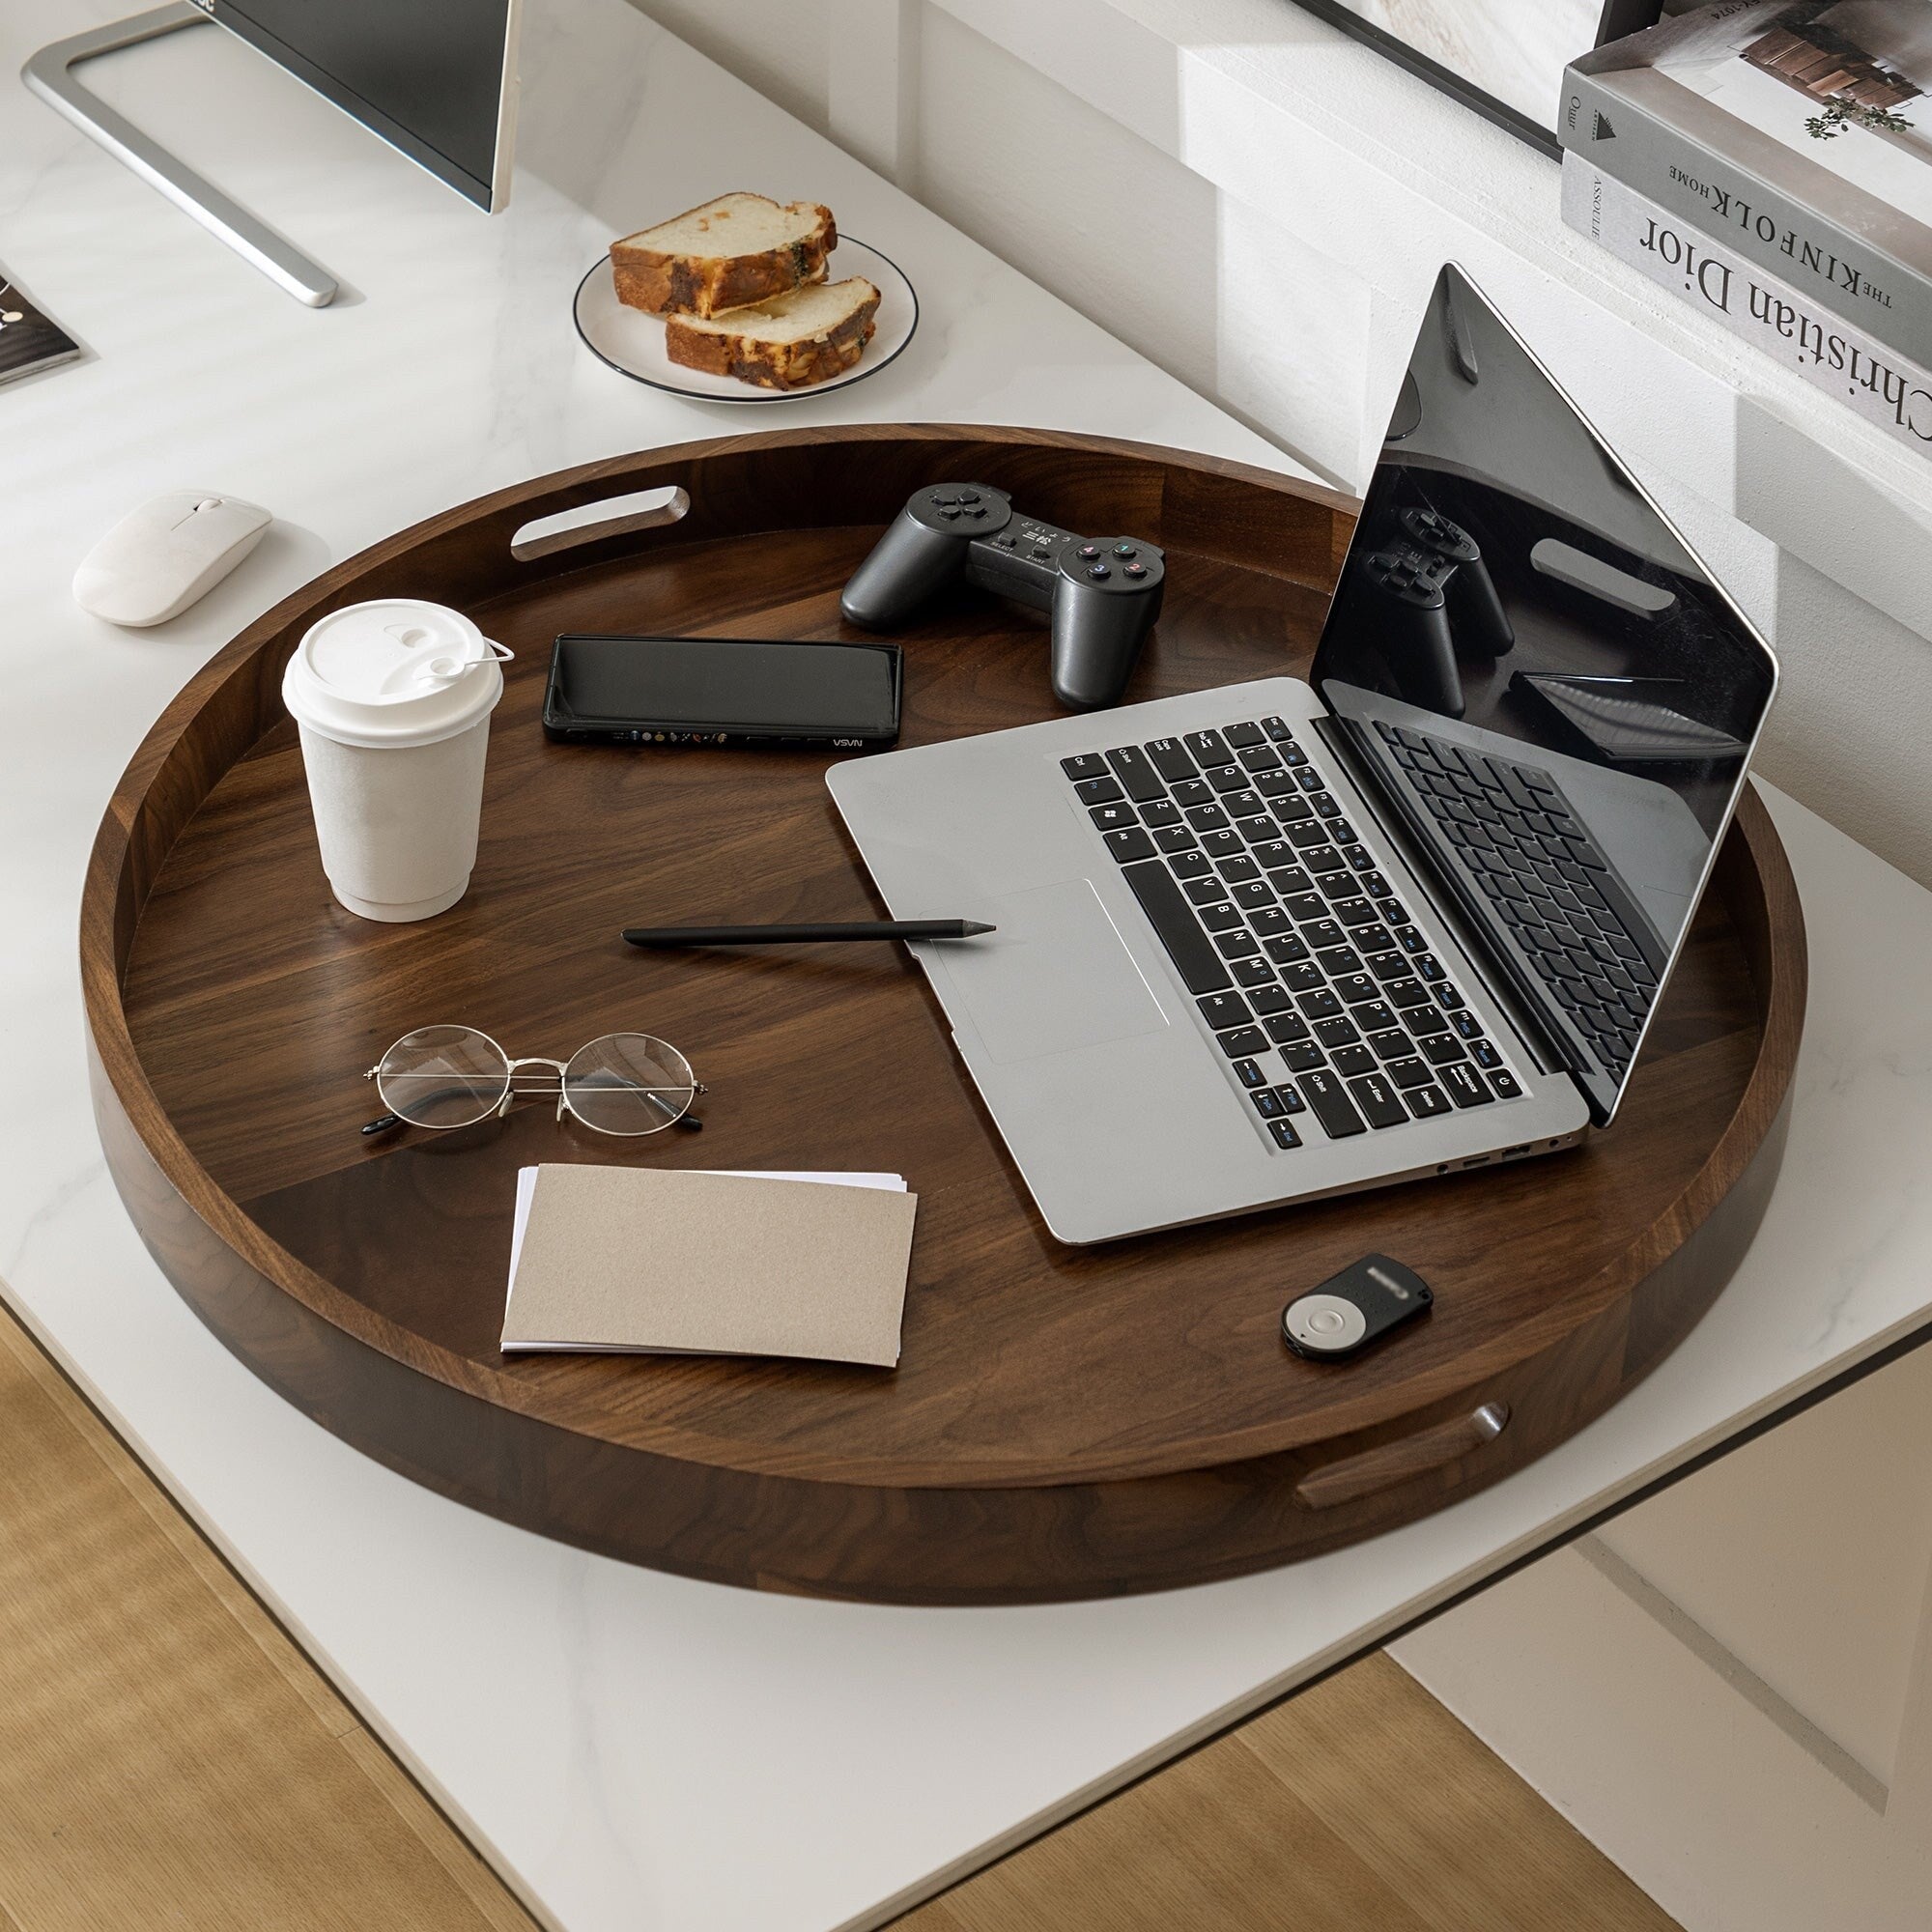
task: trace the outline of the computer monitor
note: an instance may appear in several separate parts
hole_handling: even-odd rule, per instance
[[[200,0],[213,19],[295,74],[454,189],[491,213],[508,202],[516,99],[517,0]]]
[[[175,0],[125,20],[80,33],[41,49],[22,69],[25,85],[297,298],[319,307],[333,299],[337,286],[327,270],[81,86],[73,71],[86,61],[190,26],[218,23],[293,73],[464,196],[493,213],[508,200],[517,94],[517,46],[522,0]]]

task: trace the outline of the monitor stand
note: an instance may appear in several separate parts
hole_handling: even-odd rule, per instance
[[[322,268],[152,140],[77,82],[72,70],[84,61],[188,27],[213,23],[211,15],[186,0],[175,1],[49,44],[31,57],[21,71],[25,84],[94,140],[298,299],[315,308],[330,303],[338,285]]]

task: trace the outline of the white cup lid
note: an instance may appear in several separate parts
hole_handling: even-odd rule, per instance
[[[355,746],[402,747],[438,742],[469,728],[493,709],[503,690],[499,663],[512,654],[485,639],[474,623],[461,612],[433,603],[407,599],[384,599],[349,606],[320,618],[306,634],[285,671],[282,696],[293,717],[326,735]]]

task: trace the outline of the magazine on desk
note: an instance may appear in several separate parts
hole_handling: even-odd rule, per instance
[[[1932,0],[1722,0],[1584,55],[1568,69],[1560,135],[1564,147],[1831,311],[1913,361],[1932,367]]]
[[[1701,314],[1709,315],[1735,336],[1757,348],[1902,443],[1932,456],[1932,376],[1867,332],[1843,319],[1687,222],[1683,222],[1573,152],[1563,158],[1562,206],[1563,219]]]
[[[0,270],[0,384],[78,358],[81,353],[78,344],[28,298],[22,290]]]

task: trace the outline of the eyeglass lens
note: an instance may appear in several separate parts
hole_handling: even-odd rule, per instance
[[[585,1125],[609,1134],[633,1136],[656,1132],[674,1123],[690,1108],[696,1093],[695,1075],[683,1055],[661,1039],[638,1033],[604,1036],[582,1048],[565,1066],[562,1082],[565,1102]]]
[[[510,1063],[500,1047],[484,1033],[462,1026],[439,1025],[419,1029],[399,1039],[384,1055],[377,1070],[377,1085],[385,1105],[399,1118],[426,1127],[451,1129],[484,1120],[501,1103],[510,1084]]]

